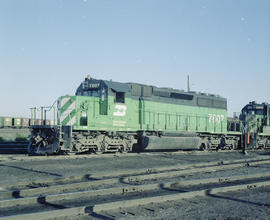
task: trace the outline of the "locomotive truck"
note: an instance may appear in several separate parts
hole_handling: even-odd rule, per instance
[[[128,152],[134,150],[138,151],[196,149],[235,149],[241,146],[242,141],[249,147],[268,147],[270,143],[270,130],[269,111],[270,105],[251,103],[244,107],[240,118],[227,118],[227,100],[218,95],[167,88],[163,88],[135,83],[124,83],[95,79],[87,76],[77,89],[75,95],[67,95],[60,97],[57,101],[57,125],[37,125],[31,126],[31,137],[28,149],[29,154],[53,154],[63,152],[69,153],[94,152]]]

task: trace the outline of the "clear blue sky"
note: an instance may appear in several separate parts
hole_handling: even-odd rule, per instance
[[[1,102],[0,115],[13,116],[30,116],[29,107],[52,104],[59,96],[67,94],[74,94],[77,87],[87,74],[91,74],[95,78],[126,82],[136,82],[159,86],[186,89],[186,76],[190,74],[191,90],[219,94],[228,99],[228,109],[230,116],[234,112],[239,112],[244,105],[250,101],[255,100],[259,102],[270,102],[270,0],[129,0],[0,0],[0,98]]]

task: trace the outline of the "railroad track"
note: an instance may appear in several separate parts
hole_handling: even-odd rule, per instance
[[[174,176],[176,177],[203,171],[205,172],[209,172],[217,170],[223,170],[236,168],[244,166],[264,164],[268,164],[270,160],[269,156],[258,156],[258,157],[247,159],[230,160],[200,163],[194,164],[177,164],[170,166],[159,167],[153,168],[131,169],[116,171],[105,172],[96,174],[86,174],[77,176],[65,177],[43,180],[33,180],[32,182],[26,181],[10,183],[0,186],[6,190],[13,190],[29,188],[36,188],[40,186],[47,187],[57,184],[57,185],[70,183],[85,182],[95,184],[95,180],[100,180],[99,185],[102,181],[107,182],[112,181],[113,183],[121,177],[121,181],[134,182],[141,180],[149,180],[157,178],[170,178]]]
[[[269,157],[260,157],[254,159],[204,163],[194,165],[176,166],[148,169],[132,170],[99,174],[87,178],[87,174],[84,176],[68,178],[60,178],[52,180],[42,181],[37,181],[33,183],[22,182],[5,186],[1,186],[3,191],[0,192],[0,219],[44,219],[55,218],[72,215],[102,213],[112,210],[123,209],[140,205],[146,205],[154,203],[161,203],[167,201],[173,201],[218,193],[264,186],[270,186],[270,172],[241,175],[227,176],[219,172],[244,167],[248,169],[260,165],[270,165],[270,161]],[[215,178],[207,178],[197,179],[196,174],[210,173],[215,174]],[[185,178],[189,175],[189,179]]]

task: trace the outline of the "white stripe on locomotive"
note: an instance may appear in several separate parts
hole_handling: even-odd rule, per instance
[[[68,97],[63,98],[61,100],[60,107],[62,107],[71,99]]]
[[[70,113],[75,109],[75,102],[71,102],[73,103],[67,108],[67,110],[62,113],[60,117],[60,121],[61,123],[68,117],[70,117]]]
[[[66,124],[72,126],[76,123],[75,122],[76,116],[75,118],[75,116]]]

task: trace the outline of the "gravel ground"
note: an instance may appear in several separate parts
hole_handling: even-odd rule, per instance
[[[268,151],[261,152],[261,151],[251,152],[245,156],[238,152],[218,152],[200,153],[196,152],[182,153],[148,153],[119,155],[96,155],[87,157],[86,155],[66,157],[30,157],[21,155],[17,157],[5,155],[1,155],[0,160],[0,188],[2,184],[12,183],[20,181],[30,181],[38,180],[53,179],[61,177],[80,176],[87,174],[91,177],[92,174],[105,173],[112,171],[117,171],[121,170],[146,168],[149,169],[158,167],[178,165],[195,164],[199,162],[207,162],[253,158],[257,156],[261,156],[270,155]],[[25,160],[22,158],[26,157]]]
[[[185,200],[174,202],[168,202],[167,204],[153,205],[149,207],[133,209],[122,211],[124,213],[128,212],[132,213],[136,213],[134,216],[128,215],[121,217],[119,215],[119,211],[110,213],[112,215],[117,215],[117,219],[162,219],[166,220],[173,219],[270,219],[270,187],[265,187],[263,188],[226,193],[214,195],[210,195],[203,197],[197,197],[193,199]],[[151,209],[145,212],[145,208]]]
[[[193,219],[198,220],[202,219],[217,220],[251,220],[255,219],[268,220],[270,219],[270,187],[262,187],[262,188],[246,190],[240,190],[236,192],[231,192],[212,195],[207,195],[203,197],[196,197],[192,199],[187,199],[179,200],[174,202],[160,203],[121,210],[117,210],[98,213],[93,213],[89,215],[83,215],[60,218],[56,218],[53,220],[69,220],[73,219],[84,220],[108,219],[131,220],[135,219],[142,220],[146,219],[163,220],[168,220],[181,219],[186,220]]]
[[[250,159],[259,156],[270,156],[269,151],[251,151],[247,156],[235,151],[233,152],[183,152],[171,152],[167,153],[161,152],[154,153],[128,154],[112,155],[114,154],[100,155],[89,155],[50,157],[29,157],[22,155],[17,155],[13,156],[5,155],[0,155],[0,190],[3,185],[24,181],[28,181],[53,179],[61,177],[80,176],[87,174],[92,174],[107,173],[111,171],[117,171],[131,169],[154,168],[166,166],[194,164],[205,162],[212,162],[242,159]],[[177,201],[138,207],[125,210],[116,210],[111,212],[101,213],[94,213],[89,216],[84,215],[71,217],[62,219],[168,219],[270,219],[270,187],[262,187],[264,188],[253,189],[215,195],[207,195],[203,197],[196,197],[192,199]],[[256,173],[269,172],[270,168],[269,163],[252,167],[242,167],[218,172],[218,174],[209,172],[204,174],[186,175],[184,179],[195,179],[225,176],[243,175]],[[167,181],[172,181],[177,180],[177,178],[171,178]]]

